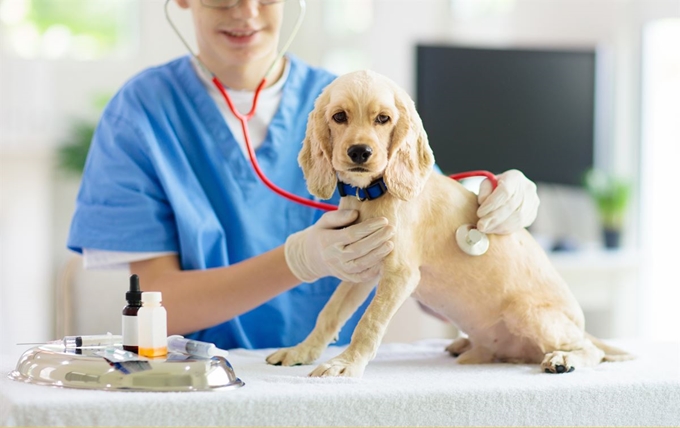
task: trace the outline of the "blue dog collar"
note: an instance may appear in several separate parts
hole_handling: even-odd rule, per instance
[[[383,178],[379,178],[365,188],[355,187],[340,181],[339,180],[337,185],[338,191],[341,197],[350,196],[354,196],[361,201],[377,199],[387,193],[387,188],[384,182]]]

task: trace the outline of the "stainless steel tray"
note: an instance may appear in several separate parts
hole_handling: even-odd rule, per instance
[[[116,391],[172,391],[176,392],[226,390],[238,388],[245,385],[235,374],[231,365],[225,358],[217,357],[210,359],[196,359],[179,354],[172,353],[163,358],[148,359],[151,369],[125,374],[113,367],[103,358],[94,354],[102,349],[89,348],[74,350],[64,350],[63,346],[53,345],[42,345],[30,349],[23,353],[17,364],[16,369],[8,375],[11,379],[32,384],[69,388]]]

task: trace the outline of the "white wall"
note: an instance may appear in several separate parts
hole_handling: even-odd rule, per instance
[[[640,119],[641,37],[643,25],[653,20],[680,15],[680,0],[374,0],[373,4],[373,22],[370,28],[359,34],[348,33],[339,35],[323,31],[323,2],[311,0],[306,24],[292,49],[314,63],[325,65],[329,52],[350,47],[360,50],[365,61],[362,65],[387,75],[415,95],[415,44],[419,42],[438,42],[477,46],[510,47],[595,47],[600,51],[598,115],[596,134],[596,163],[638,183],[640,176]],[[575,194],[569,189],[538,184],[544,200],[533,232],[551,239],[556,238],[555,224],[568,228],[568,234],[581,240],[584,246],[598,244],[602,239],[592,203],[584,194]],[[635,188],[623,242],[626,247],[637,247],[639,243],[639,189]],[[367,2],[360,0],[342,0],[348,9],[358,8]],[[336,72],[350,71],[334,62]],[[589,213],[576,220],[574,213]],[[563,209],[565,205],[574,205],[574,209]]]
[[[77,183],[54,171],[50,152],[63,137],[70,117],[88,115],[92,94],[112,92],[133,74],[147,66],[163,62],[185,52],[163,19],[163,0],[144,0],[140,2],[140,41],[138,53],[129,58],[96,62],[18,60],[2,52],[0,59],[0,162],[1,172],[0,265],[0,353],[13,352],[16,341],[39,341],[53,338],[54,280],[69,255],[64,246]],[[331,48],[357,47],[365,59],[364,66],[388,75],[414,94],[414,43],[421,41],[446,41],[471,45],[510,46],[602,46],[607,47],[611,68],[608,127],[600,130],[604,149],[600,157],[621,172],[639,178],[640,92],[640,41],[642,24],[654,19],[680,15],[680,0],[513,0],[500,1],[466,0],[373,0],[372,25],[364,33],[338,35],[325,32],[323,11],[327,0],[308,0],[308,15],[291,51],[314,65],[323,65]],[[191,38],[190,20],[187,14],[173,8],[173,14],[186,37]],[[636,209],[630,219],[629,245],[636,244]],[[290,28],[296,9],[295,1],[288,0],[286,28]],[[504,10],[488,15],[479,11],[493,3],[506,5]],[[347,8],[360,7],[365,1],[343,0]],[[424,322],[416,335],[433,327]],[[31,323],[17,322],[28,317]]]
[[[64,248],[78,183],[77,178],[70,177],[55,169],[54,149],[66,137],[71,119],[75,117],[91,117],[92,97],[101,93],[112,93],[135,73],[149,66],[164,62],[185,52],[164,20],[162,0],[145,0],[140,2],[139,26],[140,36],[139,49],[133,57],[95,62],[64,60],[51,61],[18,59],[7,52],[0,52],[0,338],[0,354],[16,354],[22,349],[14,344],[21,342],[36,342],[54,339],[55,332],[56,283],[63,267],[72,254]],[[96,301],[97,294],[90,294],[90,306],[104,305],[114,308],[116,319],[125,302],[122,295],[120,302]],[[176,8],[178,26],[190,35],[190,17]],[[95,282],[119,280],[120,275],[94,275]]]
[[[52,331],[51,324],[54,314],[51,304],[53,296],[51,284],[52,280],[51,223],[48,214],[51,210],[52,198],[50,193],[49,178],[51,166],[51,158],[43,152],[13,152],[0,155],[0,355],[11,349],[15,343],[38,341],[51,337]]]
[[[654,22],[645,29],[643,42],[646,47],[643,59],[643,84],[642,185],[646,191],[642,194],[642,246],[644,250],[644,267],[646,286],[640,298],[644,315],[642,329],[647,335],[657,340],[680,339],[680,316],[676,304],[680,297],[680,279],[676,276],[677,244],[680,240],[680,229],[674,226],[677,221],[676,203],[672,195],[676,194],[677,165],[680,161],[680,62],[680,18]]]

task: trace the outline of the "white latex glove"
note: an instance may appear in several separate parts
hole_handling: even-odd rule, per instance
[[[476,227],[484,233],[497,234],[507,234],[515,232],[532,224],[536,218],[540,202],[538,197],[536,185],[521,172],[513,169],[497,175],[498,183],[496,189],[492,191],[492,184],[487,178],[480,185],[478,196],[479,207],[477,213],[479,220]]]
[[[292,273],[303,282],[311,282],[326,276],[333,276],[352,282],[362,282],[376,278],[380,274],[381,262],[394,248],[394,244],[389,240],[394,234],[394,227],[387,224],[386,218],[374,218],[352,225],[358,216],[357,210],[337,210],[326,213],[313,225],[288,237],[285,244],[285,258]]]

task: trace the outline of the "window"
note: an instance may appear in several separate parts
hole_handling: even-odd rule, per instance
[[[3,42],[2,49],[20,57],[29,59],[38,58],[50,59],[69,58],[79,60],[94,60],[109,57],[119,57],[129,55],[136,41],[138,0],[5,0],[0,3],[0,15],[1,31]]]
[[[325,31],[328,38],[327,47],[322,59],[322,65],[327,69],[337,74],[342,74],[360,69],[369,68],[371,62],[364,45],[361,41],[371,29],[373,22],[373,0],[324,0],[323,5],[323,18]]]
[[[677,226],[677,170],[680,163],[680,125],[677,118],[680,107],[680,51],[677,44],[680,39],[680,19],[665,19],[648,24],[643,34],[643,68],[642,91],[643,95],[642,154],[642,217],[642,244],[648,259],[644,265],[647,271],[645,287],[642,292],[645,304],[645,316],[643,328],[652,339],[663,340],[679,336],[680,314],[677,309],[677,303],[680,298],[680,284],[677,278],[677,267],[678,257],[677,244],[680,239],[680,233]]]

